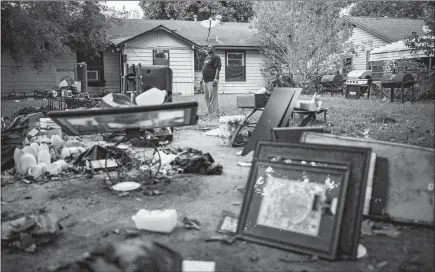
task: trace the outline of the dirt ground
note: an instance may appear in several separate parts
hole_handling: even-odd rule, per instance
[[[222,146],[217,138],[205,136],[200,132],[191,130],[176,131],[173,146],[199,148],[206,152],[210,152],[214,159],[225,168],[222,176],[179,175],[168,184],[156,184],[156,189],[164,193],[159,196],[134,195],[122,198],[106,189],[100,187],[99,183],[106,175],[97,176],[91,179],[82,178],[73,180],[52,181],[44,184],[27,184],[20,182],[9,184],[2,188],[2,201],[8,203],[2,205],[2,220],[5,215],[34,210],[46,206],[62,219],[63,235],[54,243],[38,248],[35,253],[16,252],[2,247],[1,258],[2,271],[46,271],[48,267],[53,267],[77,257],[104,241],[115,241],[123,239],[123,229],[135,228],[131,216],[142,208],[151,209],[174,208],[178,211],[179,218],[187,217],[197,219],[201,224],[201,230],[188,230],[180,227],[170,234],[144,233],[145,237],[167,244],[179,252],[187,259],[210,261],[216,262],[216,271],[399,271],[398,267],[404,262],[412,260],[419,263],[421,272],[434,271],[434,231],[403,226],[399,239],[385,236],[367,236],[361,238],[361,243],[368,249],[368,256],[356,261],[331,262],[319,260],[308,263],[296,262],[305,256],[250,243],[239,241],[231,245],[215,242],[205,242],[206,238],[216,234],[216,229],[224,209],[238,214],[243,195],[234,188],[244,187],[250,169],[237,166],[237,151],[242,149]],[[280,258],[291,259],[295,262],[281,262]],[[381,261],[385,266],[379,269],[375,268]],[[120,234],[113,233],[115,229],[121,230]]]

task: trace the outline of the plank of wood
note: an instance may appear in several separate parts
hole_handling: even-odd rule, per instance
[[[288,107],[286,112],[284,115],[283,119],[280,124],[279,127],[288,127],[289,122],[291,118],[293,112],[297,104],[299,96],[300,96],[302,89],[303,88],[297,88],[291,100],[289,107]],[[289,89],[287,88],[278,87],[274,89],[281,89],[279,88],[285,89]]]
[[[298,88],[275,88],[271,95],[257,124],[251,136],[250,136],[247,144],[244,148],[241,155],[244,156],[254,149],[256,145],[259,140],[270,140],[271,138],[272,128],[277,127],[281,125],[284,118],[285,117],[296,92],[299,91],[299,94],[302,89]]]
[[[387,185],[387,196],[385,200],[385,213],[392,221],[430,226],[434,226],[434,198],[433,185],[435,176],[434,171],[434,158],[435,150],[431,149],[408,145],[368,139],[363,139],[332,135],[307,132],[302,134],[301,142],[306,143],[315,143],[325,145],[335,145],[359,147],[369,147],[378,155],[376,156],[388,159],[388,173],[382,172],[382,169],[375,170],[377,179],[382,178]],[[374,187],[373,194],[379,194]],[[374,182],[374,186],[381,181],[378,180]]]

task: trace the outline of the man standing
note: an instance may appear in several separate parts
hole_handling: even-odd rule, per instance
[[[203,77],[200,84],[203,84],[206,104],[208,109],[208,113],[212,115],[219,115],[218,100],[218,85],[219,75],[221,68],[221,60],[219,56],[215,54],[215,50],[212,44],[207,46],[207,56],[204,62],[202,70]]]

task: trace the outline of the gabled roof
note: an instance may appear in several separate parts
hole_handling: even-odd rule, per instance
[[[127,19],[123,19],[120,25],[112,27],[109,31],[109,39],[113,44],[118,45],[126,41],[154,30],[158,29],[162,29],[177,35],[181,38],[196,45],[205,45],[208,33],[208,29],[202,26],[199,21],[164,20]],[[210,43],[218,47],[220,46],[225,47],[256,47],[260,45],[258,40],[255,36],[253,31],[247,23],[222,22],[222,24],[211,29],[209,40]]]
[[[419,36],[425,35],[425,34],[422,28],[425,24],[423,20],[413,19],[400,18],[378,17],[362,17],[344,16],[349,22],[366,31],[390,43],[402,40],[411,35],[414,30]]]

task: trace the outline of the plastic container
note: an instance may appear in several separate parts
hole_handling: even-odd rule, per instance
[[[24,173],[22,173],[21,167],[21,163],[20,158],[25,152],[24,153],[23,149],[17,148],[15,148],[14,153],[14,157],[15,169],[18,173],[22,174],[26,174]]]
[[[39,150],[39,144],[35,142],[33,142],[29,145],[35,150],[36,154]]]
[[[46,171],[46,168],[45,164],[38,164],[38,165],[31,167],[28,170],[28,175],[32,177],[34,178],[32,179],[37,179],[44,175]]]
[[[27,153],[25,153],[21,155],[19,161],[20,159],[20,166],[19,173],[23,175],[27,174],[29,169],[37,165],[37,161],[35,157],[31,154]]]
[[[43,143],[42,143],[39,148],[39,150],[37,154],[38,162],[39,163],[44,163],[49,167],[51,163],[51,156],[47,144]]]
[[[26,153],[32,154],[35,158],[37,157],[37,153],[34,148],[29,145],[27,145],[23,147],[23,151]]]
[[[60,136],[56,134],[51,137],[51,141],[54,148],[58,149],[62,147],[64,143],[64,142]]]
[[[140,209],[137,214],[132,216],[132,219],[135,223],[137,229],[145,230],[155,232],[166,233],[170,233],[175,229],[178,220],[177,213],[175,209],[156,210],[150,210]]]
[[[62,172],[62,167],[61,162],[60,164],[57,160],[56,162],[54,162],[50,165],[47,167],[47,172],[51,175],[53,176],[58,175]]]

